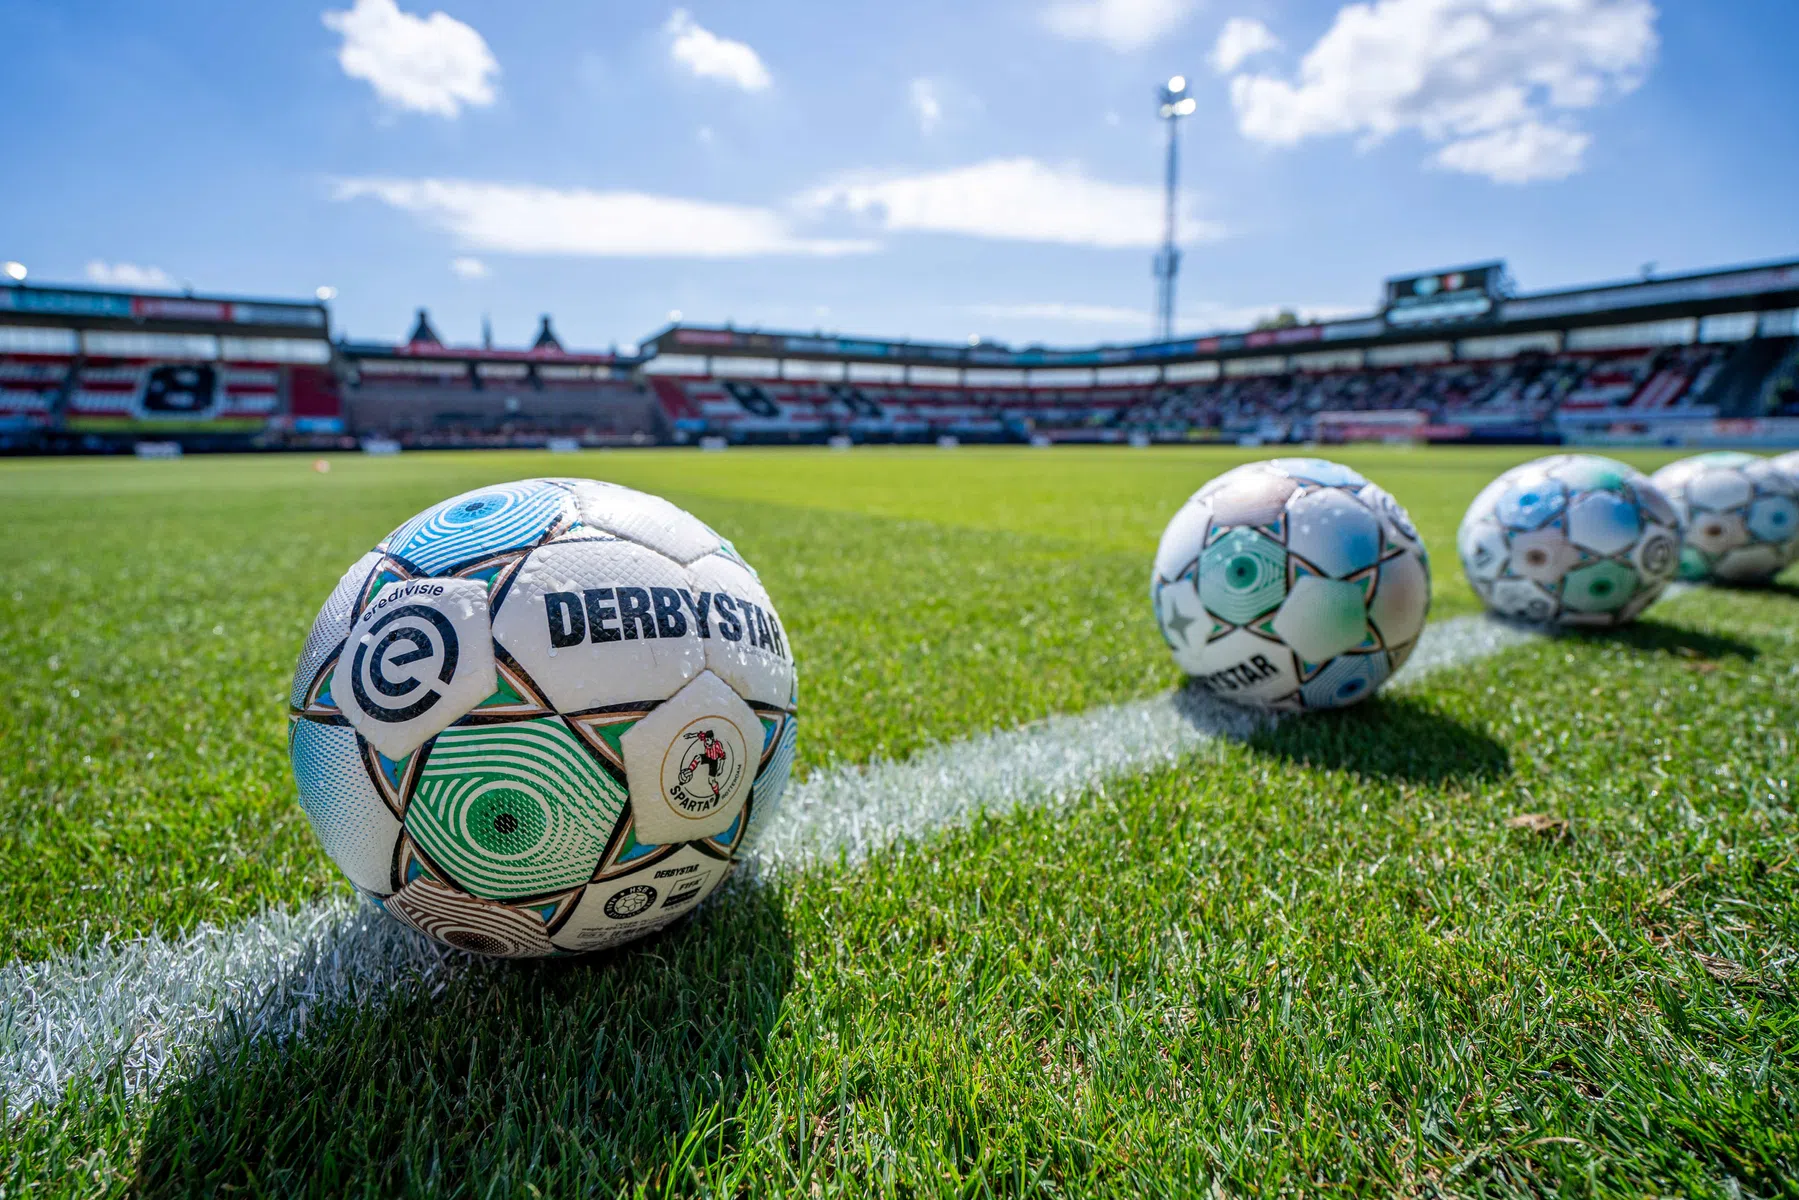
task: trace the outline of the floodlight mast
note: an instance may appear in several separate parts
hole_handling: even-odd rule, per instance
[[[1173,336],[1176,279],[1180,257],[1177,241],[1177,198],[1178,176],[1177,125],[1179,119],[1193,113],[1197,106],[1196,100],[1189,95],[1186,77],[1176,75],[1160,88],[1159,115],[1167,124],[1167,145],[1165,179],[1165,221],[1162,247],[1154,259],[1153,272],[1157,280],[1157,336],[1162,340],[1171,340]]]

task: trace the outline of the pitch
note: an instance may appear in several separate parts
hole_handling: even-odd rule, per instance
[[[1620,631],[1494,637],[1455,559],[1455,528],[1476,493],[1530,451],[1342,449],[1331,454],[1395,495],[1435,559],[1429,625],[1404,674],[1352,709],[1240,725],[1188,696],[1143,600],[1143,578],[1166,518],[1206,479],[1263,453],[1207,449],[983,451],[614,453],[557,458],[554,469],[654,491],[722,531],[760,572],[802,672],[806,723],[784,819],[816,832],[807,857],[771,860],[674,927],[586,962],[487,965],[361,932],[349,886],[315,842],[286,769],[287,678],[319,599],[349,564],[406,517],[462,490],[550,473],[542,454],[342,456],[323,474],[302,458],[0,463],[12,571],[0,607],[12,702],[0,709],[0,972],[6,1194],[307,1194],[866,1193],[1399,1191],[1770,1194],[1787,1187],[1799,1158],[1791,1100],[1799,846],[1792,819],[1799,588],[1791,571],[1765,589],[1676,589]],[[1093,769],[1062,790],[1019,788],[1079,760]],[[856,799],[874,786],[918,801],[903,813]],[[1620,454],[1647,473],[1674,454]]]

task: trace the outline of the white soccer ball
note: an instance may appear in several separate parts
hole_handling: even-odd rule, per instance
[[[1492,611],[1504,616],[1571,626],[1611,626],[1634,620],[1677,574],[1682,527],[1674,506],[1648,478],[1622,462],[1593,455],[1573,454],[1541,458],[1504,472],[1475,498],[1458,529],[1458,554],[1473,590]]]
[[[720,884],[779,805],[795,754],[796,675],[784,629],[756,574],[726,540],[683,510],[655,496],[591,480],[538,479],[474,490],[430,508],[404,524],[350,569],[325,603],[301,654],[290,697],[290,749],[300,799],[325,849],[354,885],[396,919],[457,948],[505,958],[597,951],[645,935],[688,913]]]
[[[1795,486],[1799,488],[1799,449],[1776,456],[1770,460],[1774,466],[1794,482]]]
[[[1680,577],[1692,580],[1713,579],[1729,583],[1750,584],[1767,582],[1799,556],[1799,482],[1771,461],[1748,453],[1724,451],[1696,455],[1663,467],[1651,477],[1682,517],[1686,533],[1680,563]]]
[[[1203,687],[1222,697],[1254,707],[1287,710],[1336,708],[1370,696],[1409,656],[1425,623],[1430,597],[1428,557],[1409,516],[1389,494],[1347,467],[1319,459],[1294,458],[1250,464],[1227,472],[1200,489],[1173,518],[1160,539],[1150,596],[1163,634],[1178,664]]]

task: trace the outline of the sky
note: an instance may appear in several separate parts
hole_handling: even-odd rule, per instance
[[[0,0],[6,184],[0,187],[0,259],[26,263],[30,280],[291,298],[332,287],[334,327],[358,339],[400,339],[422,305],[449,342],[477,342],[486,316],[500,345],[526,343],[545,312],[570,348],[629,347],[670,321],[883,336],[1069,345],[1147,340],[1153,334],[1151,258],[1161,237],[1164,127],[1155,110],[1162,80],[1185,76],[1196,110],[1181,122],[1179,332],[1241,328],[1282,306],[1316,317],[1371,311],[1385,276],[1501,258],[1525,292],[1799,255],[1799,80],[1788,59],[1799,38],[1799,4],[1786,0],[917,0],[901,5],[853,1],[265,0]]]

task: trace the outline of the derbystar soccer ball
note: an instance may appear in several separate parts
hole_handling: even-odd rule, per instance
[[[1491,610],[1504,616],[1571,626],[1609,626],[1631,621],[1652,603],[1677,573],[1682,526],[1673,504],[1648,478],[1625,464],[1598,456],[1574,454],[1545,457],[1507,471],[1485,488],[1470,505],[1458,532],[1459,556],[1474,591]]]
[[[1680,577],[1691,580],[1714,579],[1731,583],[1765,583],[1799,556],[1799,482],[1768,460],[1750,454],[1726,451],[1697,455],[1665,466],[1651,477],[1682,517],[1686,533],[1680,560]]]
[[[694,517],[656,496],[591,480],[538,479],[478,489],[442,502],[406,522],[349,570],[324,604],[301,654],[291,692],[290,751],[300,799],[324,848],[354,884],[394,918],[452,946],[489,956],[530,957],[599,950],[642,936],[689,912],[720,884],[779,804],[795,753],[796,676],[784,630],[756,574],[727,541]]]
[[[1370,696],[1409,656],[1425,623],[1430,593],[1428,558],[1409,516],[1389,494],[1348,468],[1320,459],[1279,459],[1235,468],[1202,487],[1171,520],[1159,544],[1150,595],[1164,638],[1179,665],[1211,693],[1255,707],[1291,710],[1341,707]]]

